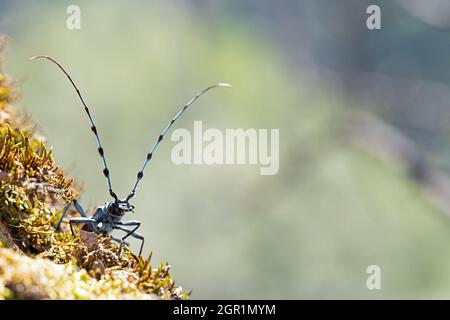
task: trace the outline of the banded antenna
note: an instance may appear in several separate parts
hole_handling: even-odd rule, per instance
[[[147,165],[152,158],[155,150],[164,137],[175,122],[183,113],[190,106],[200,97],[208,91],[214,88],[223,87],[231,87],[231,85],[227,83],[217,83],[219,84],[212,85],[206,88],[191,99],[181,108],[164,129],[159,136],[147,155],[147,156],[140,170],[137,174],[137,179],[134,185],[132,190],[129,194],[126,199],[128,201],[135,195],[137,187],[140,181],[143,177],[143,173]]]
[[[106,159],[99,135],[97,131],[97,128],[90,113],[90,111],[83,98],[79,90],[75,84],[71,77],[65,69],[56,61],[52,58],[48,56],[42,55],[37,55],[39,56],[34,56],[29,59],[29,61],[40,59],[46,59],[52,62],[58,66],[67,77],[72,85],[76,91],[78,96],[82,103],[85,111],[88,116],[91,125],[91,129],[95,136],[98,147],[98,152],[101,158],[103,166],[103,173],[106,178],[110,195],[117,201],[118,199],[117,195],[113,191],[110,177],[110,173],[108,168]]]

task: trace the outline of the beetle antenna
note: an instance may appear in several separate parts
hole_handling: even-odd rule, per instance
[[[113,192],[112,187],[109,170],[107,164],[106,159],[99,135],[96,126],[92,117],[90,111],[83,98],[78,88],[75,84],[71,77],[65,69],[56,61],[52,58],[48,56],[41,55],[31,57],[28,61],[32,61],[38,59],[46,59],[52,62],[58,66],[67,77],[70,82],[76,91],[76,92],[84,107],[84,109],[89,119],[91,125],[91,129],[95,136],[98,147],[98,152],[101,158],[103,166],[103,173],[106,178],[110,195],[117,201],[118,199],[117,195]]]
[[[164,129],[159,136],[147,155],[146,159],[143,164],[140,171],[137,174],[137,179],[134,185],[132,190],[129,194],[126,199],[127,201],[135,195],[137,187],[140,181],[143,177],[143,173],[147,165],[152,158],[155,150],[164,137],[175,122],[183,113],[186,109],[190,106],[200,97],[208,91],[214,88],[223,87],[231,87],[231,85],[224,83],[220,83],[218,84],[212,85],[206,88],[191,99],[180,109],[170,122]]]

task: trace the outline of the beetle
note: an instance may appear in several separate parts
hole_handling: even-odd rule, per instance
[[[141,241],[139,256],[141,256],[144,243],[144,237],[136,231],[140,227],[141,222],[137,220],[121,221],[127,212],[133,212],[135,207],[129,202],[135,195],[139,183],[143,177],[145,168],[152,158],[155,150],[173,125],[181,116],[195,101],[209,90],[220,87],[230,87],[229,83],[219,83],[206,88],[192,98],[180,109],[166,126],[158,137],[150,150],[147,154],[146,158],[140,170],[138,171],[136,181],[130,193],[125,198],[120,199],[113,190],[110,177],[110,172],[108,168],[104,150],[97,129],[90,111],[83,97],[68,72],[63,68],[61,64],[51,57],[44,55],[30,57],[29,61],[40,59],[46,59],[58,66],[59,68],[66,76],[75,90],[81,102],[88,117],[91,126],[91,130],[95,136],[96,141],[103,168],[103,173],[107,181],[109,193],[113,199],[103,205],[97,207],[93,215],[90,218],[79,202],[75,199],[70,202],[65,206],[56,226],[56,230],[59,230],[62,222],[72,203],[76,210],[80,213],[81,217],[73,217],[69,219],[70,228],[72,235],[74,235],[73,224],[85,224],[90,231],[106,236],[110,236],[113,240],[121,244],[128,244],[124,241],[131,236]],[[126,233],[121,239],[115,237],[111,234],[113,230],[120,230]]]

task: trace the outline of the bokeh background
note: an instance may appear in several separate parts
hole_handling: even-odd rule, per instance
[[[174,142],[165,139],[148,168],[134,201],[137,209],[129,218],[141,220],[146,252],[153,251],[153,262],[169,261],[178,284],[193,290],[192,298],[267,298],[271,299],[334,298],[450,298],[450,131],[450,2],[443,0],[366,1],[362,0],[212,1],[6,1],[0,0],[0,32],[9,36],[5,70],[20,82],[22,98],[17,104],[29,113],[47,134],[57,162],[85,186],[80,200],[89,210],[109,199],[94,139],[78,99],[63,74],[46,61],[25,62],[31,56],[44,53],[57,59],[67,68],[87,99],[103,141],[117,194],[128,194],[138,169],[155,138],[177,109],[198,90],[214,82],[232,82],[233,89],[210,92],[176,124],[192,131],[194,119],[211,128],[280,128],[280,170],[276,176],[260,176],[258,166],[174,165],[169,158]],[[381,7],[381,30],[371,31],[366,28],[366,8],[373,3]],[[66,29],[67,7],[73,3],[81,7],[81,30]],[[367,266],[378,265],[381,269],[381,290],[367,290]]]

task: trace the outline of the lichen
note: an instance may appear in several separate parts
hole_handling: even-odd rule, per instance
[[[13,105],[17,98],[17,84],[3,73],[0,63],[0,299],[185,299],[189,297],[189,293],[176,285],[170,274],[170,267],[167,263],[152,267],[150,262],[151,254],[148,258],[138,257],[126,246],[120,248],[107,237],[80,230],[73,236],[64,223],[61,231],[55,231],[54,227],[66,204],[79,196],[80,189],[73,179],[66,176],[63,170],[56,165],[51,152],[45,145],[45,138],[30,118],[16,109]],[[0,56],[5,42],[0,38]],[[75,215],[76,211],[70,211],[68,217]]]

